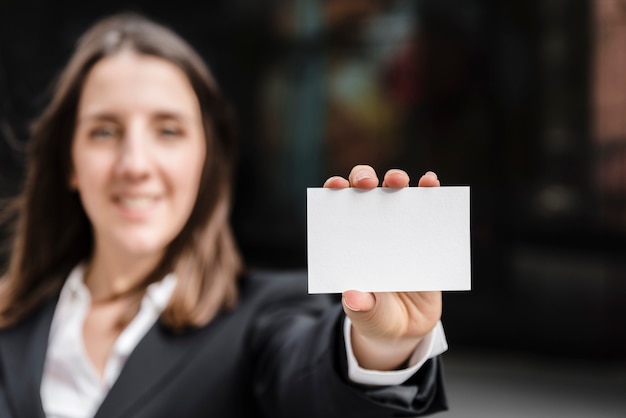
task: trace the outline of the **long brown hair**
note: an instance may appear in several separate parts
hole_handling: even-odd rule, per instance
[[[150,284],[172,271],[177,274],[177,286],[162,316],[162,322],[175,331],[203,325],[210,321],[220,309],[234,306],[237,295],[236,279],[243,267],[229,222],[236,149],[234,126],[231,109],[221,94],[212,75],[202,59],[188,43],[168,28],[136,13],[123,13],[100,20],[81,37],[74,53],[58,79],[50,103],[33,126],[31,138],[28,143],[26,175],[23,191],[8,208],[14,221],[12,246],[10,250],[8,270],[0,282],[0,327],[6,327],[17,323],[47,300],[58,293],[71,269],[91,256],[93,245],[92,228],[77,193],[69,187],[71,170],[71,147],[79,98],[87,75],[93,66],[101,59],[124,50],[160,57],[178,66],[187,76],[198,98],[203,118],[207,149],[199,190],[194,209],[179,235],[169,245],[161,262],[141,283],[140,294]]]

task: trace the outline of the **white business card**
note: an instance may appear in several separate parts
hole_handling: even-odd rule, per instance
[[[311,188],[307,189],[307,221],[308,283],[309,293],[340,293],[346,290],[357,290],[371,292],[448,290],[471,290],[470,211],[470,188],[466,186],[446,186],[442,187],[409,187],[401,189],[378,188],[367,190],[351,188],[343,189]]]

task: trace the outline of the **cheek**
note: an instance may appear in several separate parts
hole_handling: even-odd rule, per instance
[[[178,188],[185,197],[186,205],[193,206],[196,200],[199,191],[204,163],[204,159],[199,159],[196,154],[193,158],[187,159],[177,166],[177,180]]]
[[[106,181],[107,176],[110,169],[108,162],[102,158],[95,158],[93,156],[82,154],[81,156],[73,159],[73,164],[72,173],[70,177],[70,186],[82,194],[92,194],[101,188]]]

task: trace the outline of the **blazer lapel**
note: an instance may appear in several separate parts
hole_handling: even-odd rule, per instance
[[[221,320],[221,316],[217,316],[209,325],[197,330],[182,334],[174,334],[165,329],[158,321],[140,342],[129,357],[120,375],[105,398],[94,418],[108,418],[133,415],[132,412],[154,398],[155,394],[176,371],[176,366],[189,357],[191,351],[202,346],[200,340],[206,338],[211,329]]]
[[[0,358],[1,364],[0,369],[4,370],[5,384],[5,389],[7,393],[7,401],[11,409],[16,416],[22,417],[45,418],[40,397],[40,389],[50,326],[57,300],[56,297],[46,303],[39,311],[16,327],[0,332]]]

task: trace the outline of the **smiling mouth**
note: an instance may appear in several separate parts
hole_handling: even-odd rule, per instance
[[[123,207],[130,210],[145,210],[153,207],[157,199],[153,197],[121,197],[117,199],[119,204]]]

